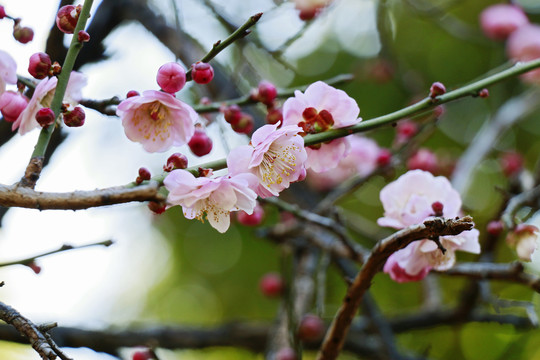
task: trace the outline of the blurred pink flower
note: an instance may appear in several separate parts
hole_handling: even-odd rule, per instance
[[[230,174],[236,174],[248,172],[257,176],[259,183],[255,190],[259,196],[264,198],[277,195],[283,190],[289,187],[290,183],[301,180],[306,176],[305,164],[307,156],[303,139],[299,134],[303,129],[295,125],[284,126],[278,129],[278,124],[263,126],[253,133],[250,144],[236,148],[230,152],[227,158],[227,162]]]
[[[196,177],[186,170],[174,170],[164,179],[164,184],[169,192],[167,200],[171,206],[178,205],[182,206],[184,216],[189,219],[197,219],[202,221],[205,215],[211,226],[223,234],[230,226],[230,211],[242,210],[251,215],[256,205],[257,194],[252,189],[256,187],[258,182],[257,177],[249,173],[244,173],[231,176],[224,176],[216,178]]]
[[[358,115],[360,110],[356,102],[343,91],[334,88],[321,81],[309,85],[305,92],[295,91],[295,96],[286,100],[283,106],[283,125],[298,125],[308,134],[323,132],[333,128],[341,128],[356,124],[362,120]],[[340,160],[348,154],[350,146],[347,138],[341,138],[322,145],[312,146],[307,149],[308,158],[305,166],[319,173],[336,167]]]
[[[517,254],[519,259],[525,261],[531,261],[532,254],[534,253],[537,248],[537,241],[540,235],[540,230],[534,225],[524,223],[516,226],[514,230],[508,233],[507,238],[507,242],[510,246],[515,247]]]
[[[540,26],[536,25],[528,24],[523,26],[522,26],[510,35],[507,41],[506,48],[507,54],[513,61],[528,61],[540,58]],[[540,83],[540,69],[535,69],[520,76],[525,81],[531,83]]]
[[[317,172],[309,170],[306,179],[309,185],[318,190],[323,191],[329,190],[351,177],[355,175],[362,177],[368,175],[378,167],[377,160],[380,150],[380,148],[374,140],[360,136],[350,136],[348,139],[350,146],[350,150],[347,156],[340,160],[336,168],[323,172]]]
[[[0,97],[0,110],[5,120],[9,122],[14,122],[26,107],[28,104],[28,98],[20,93],[15,91],[5,91]]]
[[[320,11],[322,9],[330,4],[334,0],[294,0],[295,8],[300,11],[300,18],[303,20],[309,20],[314,18]]]
[[[522,26],[529,23],[529,21],[526,15],[520,7],[510,4],[495,4],[484,9],[480,15],[480,20],[481,28],[488,37],[495,40],[504,40],[513,32]]]
[[[198,118],[198,114],[188,105],[177,99],[173,95],[163,92],[152,90],[146,90],[142,95],[130,97],[120,103],[117,109],[117,115],[122,119],[122,123],[126,136],[132,141],[141,143],[146,151],[151,152],[165,152],[173,146],[180,146],[186,144],[194,134],[194,125]]]
[[[385,211],[383,217],[378,219],[378,225],[401,229],[414,224],[419,224],[435,214],[431,204],[438,202],[443,204],[443,216],[449,219],[460,215],[461,201],[459,193],[453,189],[449,181],[441,176],[435,177],[431,173],[420,170],[411,170],[381,190],[380,197]],[[408,275],[414,280],[422,279],[432,269],[443,271],[453,266],[455,262],[455,251],[458,250],[473,253],[480,253],[480,246],[478,241],[479,231],[475,229],[454,236],[440,236],[441,245],[447,250],[445,254],[438,248],[434,241],[426,239],[409,244],[406,248],[400,250],[390,256],[384,269],[394,280],[402,282],[407,280]],[[406,276],[401,273],[406,272]]]
[[[19,116],[12,126],[12,130],[14,131],[18,128],[19,134],[23,135],[31,130],[40,126],[36,120],[35,117],[38,111],[43,108],[50,108],[55,91],[58,79],[54,77],[43,79],[36,87],[34,93],[26,108]],[[82,89],[87,83],[87,79],[85,75],[81,73],[73,71],[70,76],[67,86],[63,101],[63,103],[68,103],[75,106],[82,98]]]
[[[6,84],[17,84],[17,79],[16,70],[17,66],[15,61],[7,52],[0,50],[0,96],[6,89]]]

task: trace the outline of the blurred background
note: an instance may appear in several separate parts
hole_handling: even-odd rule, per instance
[[[255,13],[265,13],[250,35],[223,51],[212,63],[218,75],[208,87],[190,83],[177,95],[188,103],[197,104],[204,95],[217,102],[246,94],[262,80],[269,80],[282,90],[345,74],[354,74],[354,80],[338,85],[358,102],[364,120],[395,111],[426,95],[431,84],[438,80],[451,90],[509,65],[504,43],[487,39],[477,23],[480,12],[495,1],[425,0],[335,0],[312,21],[301,21],[293,2],[276,0],[154,0],[95,1],[90,22],[91,41],[79,57],[78,69],[89,77],[83,95],[89,99],[124,98],[128,90],[158,89],[154,76],[161,64],[178,59],[187,68],[205,54],[218,39],[223,39]],[[36,323],[49,322],[86,329],[118,329],[176,325],[209,328],[234,321],[273,322],[280,302],[266,297],[259,291],[259,280],[264,273],[281,271],[283,249],[262,236],[262,231],[234,223],[223,236],[206,224],[184,219],[178,206],[156,216],[143,204],[129,204],[74,212],[9,209],[2,218],[0,233],[0,262],[11,261],[54,249],[64,244],[80,245],[111,239],[115,242],[110,248],[94,247],[39,258],[40,274],[23,265],[0,268],[0,279],[7,284],[0,290],[0,298]],[[141,165],[158,174],[172,151],[187,154],[191,166],[224,157],[229,150],[250,140],[229,129],[220,113],[212,113],[206,130],[215,142],[211,153],[199,159],[186,146],[161,154],[150,154],[126,138],[118,118],[86,109],[87,121],[82,128],[61,129],[67,137],[60,141],[36,188],[45,191],[89,190],[133,182]],[[471,322],[396,333],[399,348],[433,359],[540,359],[540,330],[516,328],[507,324]],[[488,155],[476,164],[461,189],[465,210],[473,216],[481,232],[487,221],[495,216],[504,198],[497,189],[510,186],[498,159],[506,151],[516,151],[523,155],[526,169],[533,170],[540,151],[537,103],[535,110],[526,113],[497,139]],[[510,99],[535,90],[513,78],[489,89],[489,99],[467,98],[447,105],[432,134],[417,145],[436,154],[442,175],[450,175],[457,160],[481,130]],[[51,45],[46,43],[59,5],[57,0],[26,1],[2,0],[6,12],[34,30],[34,40],[25,46],[12,39],[12,21],[0,20],[0,49],[9,52],[17,62],[19,75],[27,77],[28,57],[47,48],[62,56],[61,45],[69,45],[70,36]],[[389,180],[376,176],[340,203],[345,217],[366,227],[353,238],[368,247],[374,241],[370,235],[386,233],[373,225],[383,211],[377,193]],[[371,290],[382,312],[389,317],[415,312],[425,305],[423,283],[398,284],[379,273]],[[39,133],[34,131],[24,136],[16,134],[0,147],[0,183],[11,184],[21,177]],[[538,297],[528,288],[517,284],[494,282],[491,289],[494,298],[510,300],[509,306],[496,308],[491,304],[484,304],[489,311],[522,315],[532,311],[521,302],[538,304]],[[195,350],[156,350],[159,359],[263,359],[263,355],[230,347]],[[322,319],[330,321],[340,304],[346,288],[341,276],[329,267]],[[453,305],[466,280],[453,277],[437,277],[443,303]],[[29,346],[0,341],[0,359],[39,359]],[[365,134],[383,147],[392,149],[396,130],[390,126]],[[73,359],[116,359],[110,355],[82,348],[65,350]],[[540,6],[535,0],[519,1],[532,22],[540,22]],[[507,262],[516,259],[512,250],[502,243],[496,251],[496,261]],[[246,107],[258,126],[264,123],[265,110],[260,104]],[[296,188],[286,197],[309,207],[309,194]],[[280,213],[269,205],[262,228],[279,222]],[[130,359],[131,349],[122,350],[122,359]],[[459,255],[460,260],[473,260],[473,256]],[[399,166],[395,174],[405,172],[405,166]],[[358,356],[345,354],[340,358],[353,359]],[[304,358],[315,358],[309,351]]]

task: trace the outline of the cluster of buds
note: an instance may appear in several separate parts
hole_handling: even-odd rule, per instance
[[[250,98],[252,101],[259,102],[265,105],[267,109],[266,122],[268,124],[275,124],[283,121],[283,113],[281,108],[277,106],[275,99],[276,100],[278,93],[276,88],[274,84],[268,81],[261,81],[256,89],[251,90]]]
[[[222,108],[221,111],[224,115],[225,121],[231,125],[231,127],[235,132],[248,135],[252,132],[254,126],[254,122],[253,118],[250,114],[242,112],[238,105],[233,104]]]

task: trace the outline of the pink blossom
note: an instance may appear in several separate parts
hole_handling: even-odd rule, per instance
[[[36,87],[34,93],[26,108],[19,116],[12,126],[12,130],[14,131],[18,128],[19,134],[23,135],[31,130],[40,127],[35,118],[36,115],[39,110],[46,107],[50,108],[55,91],[58,79],[54,77],[43,79]],[[63,103],[68,103],[75,106],[82,98],[82,88],[86,85],[87,81],[86,77],[84,74],[77,72],[72,72],[70,76],[64,96]]]
[[[527,261],[531,261],[532,254],[534,253],[537,248],[537,241],[540,235],[539,229],[534,225],[524,223],[519,225],[507,235],[507,242],[510,246],[515,247],[517,255],[520,260]]]
[[[507,41],[506,50],[509,57],[515,61],[528,61],[540,58],[540,26],[529,24],[520,27],[510,35]],[[540,83],[540,69],[535,69],[520,76],[525,81],[531,83]]]
[[[140,96],[135,96],[128,98],[120,103],[117,109],[117,114],[122,120],[122,124],[127,137],[132,141],[141,143],[146,151],[151,152],[165,152],[173,146],[180,146],[186,144],[194,134],[194,124],[198,118],[197,113],[188,105],[177,99],[172,95],[167,93],[151,90],[147,90]]]
[[[196,177],[186,170],[173,170],[164,180],[165,186],[169,192],[167,199],[171,206],[178,205],[182,206],[184,216],[189,219],[198,219],[202,222],[205,215],[211,226],[222,233],[226,231],[230,224],[230,211],[242,210],[249,214],[253,212],[256,202],[257,194],[251,189],[257,186],[258,180],[253,174],[245,173],[229,176],[224,176],[216,178]]]
[[[360,136],[352,136],[347,138],[350,145],[350,150],[347,156],[343,157],[339,162],[336,168],[323,172],[316,172],[310,169],[307,178],[308,184],[318,190],[324,191],[329,190],[351,177],[356,175],[362,177],[368,175],[378,167],[377,160],[380,150],[376,142],[368,138]]]
[[[7,52],[0,50],[0,96],[4,92],[6,88],[6,84],[17,84],[16,66],[16,62]]]
[[[441,176],[435,177],[431,173],[420,170],[413,170],[406,173],[395,181],[389,184],[381,190],[380,197],[385,211],[384,216],[377,221],[379,225],[401,229],[414,224],[419,224],[435,214],[431,204],[439,201],[443,206],[443,217],[452,218],[460,215],[461,201],[459,193],[453,189],[449,181]],[[475,229],[454,236],[440,236],[441,245],[447,250],[444,255],[433,240],[424,239],[410,244],[405,248],[400,250],[390,256],[384,269],[394,280],[402,282],[421,279],[432,269],[443,271],[452,267],[455,262],[455,251],[458,250],[473,253],[480,253],[480,246],[478,241],[479,232]]]
[[[330,129],[350,126],[362,121],[358,116],[360,110],[356,102],[343,91],[334,88],[321,81],[318,81],[309,86],[304,93],[295,90],[295,96],[286,100],[283,106],[283,125],[298,125],[308,134],[323,132]],[[306,167],[318,172],[326,171],[337,166],[341,158],[347,155],[350,148],[347,138],[341,138],[326,144],[311,147],[307,150],[308,156]]]
[[[27,97],[18,92],[14,91],[5,91],[0,97],[0,110],[5,120],[9,122],[14,122],[26,107],[29,101]]]
[[[230,174],[236,174],[248,172],[257,176],[259,183],[256,189],[257,194],[263,198],[277,195],[283,190],[289,187],[290,183],[301,180],[305,177],[305,163],[307,156],[303,139],[299,134],[302,130],[299,126],[291,125],[277,129],[279,124],[263,126],[253,133],[250,145],[241,146],[233,150],[226,159]]]
[[[529,23],[528,18],[521,8],[515,5],[507,4],[497,4],[490,6],[483,10],[480,16],[480,22],[483,32],[490,38],[496,40],[504,40],[513,32],[520,27]]]

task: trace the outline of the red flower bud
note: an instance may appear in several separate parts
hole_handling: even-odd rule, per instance
[[[270,297],[279,297],[283,293],[284,287],[283,281],[280,275],[276,273],[267,273],[261,278],[259,283],[259,287],[263,295]]]
[[[237,105],[234,104],[227,107],[225,107],[223,111],[224,117],[226,121],[227,122],[233,126],[237,124],[240,120],[242,116],[241,108]]]
[[[38,123],[43,127],[47,127],[53,124],[55,120],[55,115],[53,111],[49,108],[42,108],[37,112],[35,117]]]
[[[266,118],[266,122],[269,124],[275,124],[281,121],[282,123],[283,119],[283,115],[282,110],[281,108],[271,108],[270,110],[269,108]]]
[[[270,107],[277,96],[277,90],[275,86],[271,82],[265,81],[263,81],[259,83],[256,96],[256,99],[260,102]]]
[[[83,42],[89,42],[90,40],[90,36],[86,31],[82,30],[81,29],[78,33],[78,41],[82,43]]]
[[[25,44],[33,40],[34,34],[33,30],[31,28],[27,27],[22,27],[18,24],[17,23],[14,27],[13,34],[14,38],[18,41],[23,44]]]
[[[147,168],[141,167],[138,171],[139,176],[136,179],[136,184],[140,184],[144,181],[147,181],[151,179],[151,174],[149,170]]]
[[[161,66],[158,70],[156,80],[158,84],[161,88],[165,92],[173,94],[181,90],[184,86],[186,82],[186,72],[184,68],[179,64],[175,62],[170,62]]]
[[[188,145],[193,153],[198,156],[203,156],[209,154],[212,149],[213,145],[212,141],[201,127],[197,127],[194,134],[188,143]]]
[[[247,214],[246,212],[241,210],[237,212],[237,219],[240,224],[247,226],[257,226],[261,224],[265,215],[264,210],[261,205],[257,203],[251,215]]]
[[[254,121],[252,116],[246,113],[241,113],[241,117],[237,123],[233,125],[232,123],[231,125],[232,129],[236,132],[248,135],[252,132],[254,125]]]
[[[85,113],[83,109],[81,107],[77,106],[71,111],[70,111],[63,113],[63,119],[66,126],[71,127],[79,127],[83,125],[84,125],[85,119]]]
[[[432,98],[442,95],[445,93],[446,93],[446,89],[444,85],[443,84],[439,82],[434,82],[436,83],[433,83],[430,89],[430,95],[428,95]]]
[[[70,5],[65,5],[59,9],[56,19],[56,24],[59,29],[63,32],[67,34],[73,34],[79,18],[82,7],[81,5],[76,6]]]
[[[381,148],[378,155],[377,160],[376,160],[378,165],[382,167],[390,164],[392,158],[392,154],[389,149]]]
[[[164,164],[163,170],[167,172],[169,172],[175,169],[183,169],[187,168],[188,164],[188,160],[186,156],[180,153],[173,153],[167,160],[167,162],[165,166]]]
[[[325,327],[323,322],[320,317],[312,314],[306,314],[302,319],[299,325],[298,332],[298,336],[301,340],[310,342],[315,341],[321,339],[324,333]]]
[[[214,74],[214,70],[210,64],[201,62],[198,62],[192,65],[192,78],[196,83],[201,84],[206,84],[210,82],[213,78]]]
[[[127,93],[126,98],[135,97],[133,96],[138,96],[140,95],[139,92],[138,92],[134,90],[131,90]]]
[[[28,71],[30,75],[37,79],[43,79],[48,76],[52,63],[50,58],[48,54],[40,52],[33,54],[30,58],[29,64]]]
[[[7,15],[5,11],[5,10],[4,6],[1,6],[0,4],[0,19],[2,19],[6,17]]]
[[[504,225],[503,225],[502,221],[496,220],[488,223],[486,229],[489,234],[496,237],[500,235],[504,229]]]

